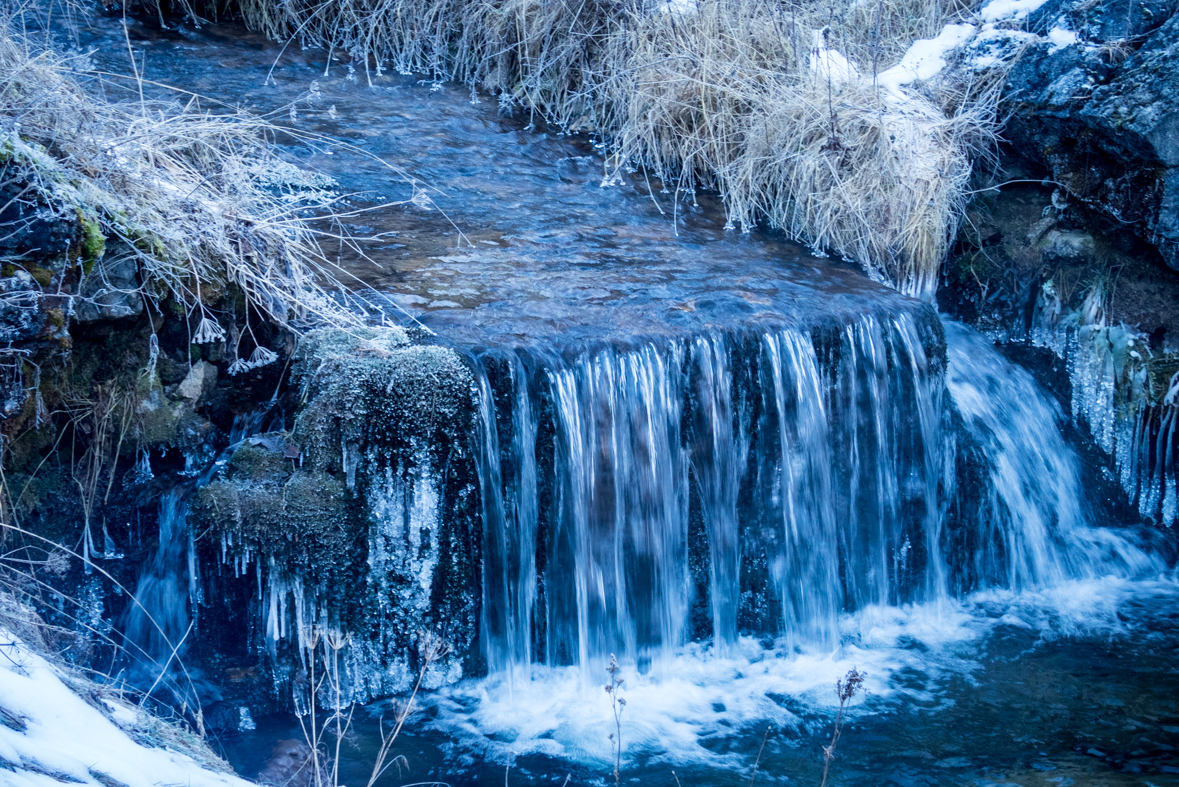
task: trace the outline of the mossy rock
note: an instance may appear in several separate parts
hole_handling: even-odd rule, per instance
[[[440,681],[452,681],[477,669],[482,555],[482,528],[474,450],[476,399],[473,374],[457,353],[445,347],[414,345],[400,328],[350,332],[316,331],[303,339],[297,352],[294,378],[303,395],[292,433],[260,436],[236,449],[221,476],[194,494],[190,521],[197,533],[213,528],[208,544],[227,562],[256,562],[263,587],[300,588],[309,609],[352,636],[348,659],[359,696],[379,696],[409,688],[420,630],[439,631],[455,648],[436,671]],[[241,582],[210,590],[219,599],[255,594],[256,577],[239,577],[235,569],[218,582]],[[302,452],[297,461],[288,458],[295,444]],[[278,649],[294,647],[287,639]]]
[[[309,580],[329,577],[349,564],[353,557],[352,546],[356,539],[356,529],[361,526],[351,512],[351,502],[341,482],[324,473],[301,471],[291,474],[284,484],[252,481],[242,477],[218,479],[201,488],[194,496],[191,507],[193,522],[198,529],[212,528],[232,535],[233,552],[238,553],[244,547],[272,558],[287,571],[297,570],[313,572]]]
[[[442,459],[436,448],[449,445],[472,428],[474,411],[474,376],[456,352],[446,347],[408,345],[403,331],[391,330],[348,335],[341,331],[315,332],[301,343],[294,376],[303,385],[307,401],[296,422],[295,437],[312,465],[331,472],[347,472],[345,454],[379,446],[387,456],[431,446],[436,463]]]
[[[243,444],[233,454],[228,463],[234,478],[260,483],[281,483],[291,476],[292,470],[292,461],[281,454],[261,445]]]
[[[78,209],[77,215],[82,232],[81,245],[81,256],[84,273],[89,274],[97,262],[101,260],[105,252],[106,238],[97,219]]]

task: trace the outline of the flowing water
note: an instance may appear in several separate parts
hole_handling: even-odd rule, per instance
[[[354,220],[366,257],[340,247],[340,264],[376,288],[379,300],[460,352],[474,373],[478,431],[474,441],[483,534],[480,646],[488,677],[467,679],[422,697],[398,747],[411,771],[390,770],[385,783],[603,783],[609,780],[614,732],[621,730],[624,782],[723,784],[756,783],[818,783],[836,709],[833,682],[854,666],[868,672],[867,695],[854,699],[833,766],[833,784],[1174,784],[1179,773],[1179,622],[1173,573],[1140,528],[1111,526],[1091,497],[1058,406],[986,340],[864,277],[853,266],[819,257],[770,233],[736,234],[708,195],[673,195],[636,173],[609,173],[590,140],[536,130],[461,87],[387,74],[370,85],[322,51],[284,51],[232,26],[162,33],[136,24],[130,34],[148,77],[281,117],[293,127],[348,139],[354,150],[284,141],[291,158],[330,174],[358,205],[399,201]],[[140,592],[182,597],[183,511],[178,502]],[[292,718],[277,716],[223,746],[240,771],[255,774],[276,737],[301,737]],[[356,716],[357,741],[345,747],[344,781],[363,784],[377,744],[376,720],[391,707],[378,701]],[[432,471],[423,469],[397,515],[425,527],[439,515]],[[88,32],[102,67],[120,71],[121,28]],[[612,656],[621,662],[626,705],[618,728],[603,686]]]

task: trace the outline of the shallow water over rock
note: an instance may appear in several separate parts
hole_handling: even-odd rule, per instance
[[[325,237],[322,244],[347,285],[354,275],[380,293],[369,297],[395,304],[395,316],[420,320],[449,344],[536,344],[548,348],[588,342],[624,342],[648,336],[676,336],[714,326],[768,324],[806,328],[829,314],[840,324],[867,310],[883,314],[920,307],[893,291],[868,280],[855,265],[817,256],[777,234],[758,230],[746,235],[726,227],[723,208],[713,194],[671,194],[674,185],[650,181],[639,172],[614,172],[590,139],[533,129],[526,116],[503,114],[494,100],[457,86],[393,74],[366,79],[323,52],[273,45],[240,28],[220,25],[164,32],[147,24],[133,24],[129,32],[146,78],[197,93],[217,112],[236,106],[271,118],[305,140],[278,135],[279,146],[296,163],[331,176],[345,200],[339,225],[320,224],[325,234],[340,231],[361,240],[350,245]],[[113,19],[84,34],[84,47],[99,68],[120,73],[129,71],[122,31]],[[187,100],[187,96],[147,85],[157,95]],[[347,146],[311,140],[310,135],[327,135]],[[365,209],[389,202],[398,204],[369,212]]]

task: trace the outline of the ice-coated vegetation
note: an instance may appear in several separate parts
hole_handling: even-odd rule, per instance
[[[74,241],[61,251],[62,265],[102,279],[135,307],[139,301],[156,305],[169,298],[182,306],[190,321],[193,341],[203,343],[224,340],[227,332],[208,307],[232,287],[241,291],[256,310],[279,325],[293,327],[318,322],[340,325],[358,324],[357,315],[332,296],[334,273],[318,247],[318,234],[304,219],[304,211],[326,212],[336,197],[328,179],[301,171],[274,156],[266,138],[273,126],[247,113],[215,114],[194,99],[183,105],[145,100],[142,82],[105,84],[104,92],[125,100],[112,100],[82,88],[74,69],[81,64],[46,49],[44,39],[20,34],[23,17],[0,6],[0,160],[5,184],[17,184],[16,202],[32,211],[51,212],[78,225]],[[130,273],[112,282],[111,269],[130,263]]]
[[[477,623],[479,542],[471,448],[474,392],[471,372],[453,349],[410,344],[401,328],[312,331],[304,337],[294,372],[303,403],[293,432],[249,438],[235,449],[224,470],[196,493],[193,506],[194,525],[220,534],[214,548],[203,551],[201,559],[232,567],[233,581],[257,582],[258,593],[230,614],[264,622],[264,646],[274,660],[280,685],[294,678],[283,670],[310,657],[305,633],[312,627],[343,632],[350,637],[342,650],[341,690],[347,703],[409,690],[419,672],[413,654],[427,631],[456,645],[456,653],[431,664],[422,681],[428,689],[462,677]],[[212,587],[209,595],[229,596],[229,577]]]
[[[1179,467],[1176,462],[1179,428],[1179,367],[1174,353],[1152,350],[1148,335],[1122,324],[1109,324],[1105,312],[1106,289],[1100,285],[1093,287],[1079,310],[1062,312],[1059,299],[1050,281],[1039,297],[1039,323],[1032,332],[1033,340],[1066,360],[1071,386],[1072,418],[1084,426],[1101,449],[1115,462],[1118,482],[1143,517],[1171,527],[1179,517]]]

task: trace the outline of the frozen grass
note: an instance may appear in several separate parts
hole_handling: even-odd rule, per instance
[[[714,186],[724,196],[731,221],[746,230],[760,217],[810,243],[852,257],[908,294],[931,297],[938,268],[958,227],[971,167],[970,146],[987,126],[988,111],[971,105],[950,115],[918,94],[895,96],[876,85],[870,68],[873,60],[890,62],[895,55],[850,38],[843,44],[813,16],[803,20],[761,0],[706,1],[690,21],[668,13],[636,19],[631,40],[619,42],[614,61],[630,63],[608,87],[616,114],[608,125],[619,128],[618,145],[624,156],[650,163],[675,184]]]
[[[28,20],[23,16],[0,18],[0,180],[26,187],[24,199],[45,205],[82,224],[86,241],[68,251],[70,262],[89,267],[100,254],[131,255],[138,266],[141,297],[156,306],[169,297],[183,307],[196,342],[218,341],[226,335],[208,307],[236,286],[262,315],[279,325],[297,329],[306,324],[354,325],[360,317],[339,300],[339,287],[317,243],[318,233],[304,217],[309,211],[323,215],[337,198],[326,179],[309,175],[274,157],[269,142],[276,129],[264,120],[247,114],[215,115],[203,109],[195,97],[185,105],[146,100],[141,82],[104,85],[104,92],[127,97],[122,101],[104,100],[81,88],[67,60],[51,52],[32,36],[21,33]]]
[[[622,169],[643,166],[679,198],[688,198],[699,187],[716,189],[725,200],[731,224],[745,230],[762,219],[804,241],[849,256],[908,294],[931,298],[938,268],[961,219],[973,155],[987,149],[995,134],[996,83],[963,85],[942,79],[917,90],[883,89],[874,76],[897,62],[914,39],[931,38],[966,11],[954,0],[837,0],[832,3],[765,0],[562,0],[362,0],[346,2],[239,0],[244,20],[272,37],[347,52],[370,78],[384,67],[466,82],[498,95],[502,105],[520,105],[563,129],[601,134],[610,140],[606,182]]]

